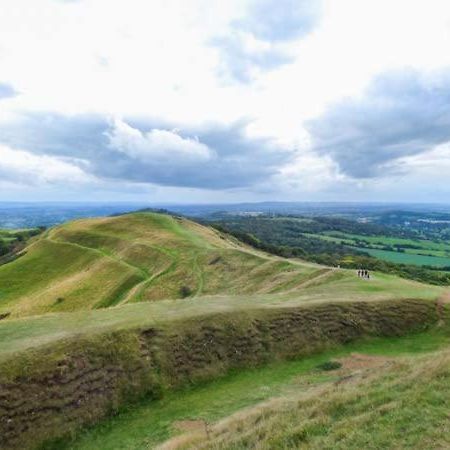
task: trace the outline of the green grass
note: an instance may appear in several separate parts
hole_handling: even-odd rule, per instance
[[[424,250],[436,250],[450,253],[450,244],[443,242],[438,242],[421,239],[406,239],[384,236],[369,236],[346,233],[338,232],[325,232],[323,236],[327,236],[333,238],[342,238],[354,241],[358,240],[365,241],[372,244],[391,245],[413,245],[421,248]]]
[[[311,383],[315,384],[334,379],[335,375],[331,372],[325,374],[314,369],[317,365],[330,359],[347,355],[354,352],[395,357],[434,351],[447,346],[450,342],[448,329],[435,329],[427,333],[416,334],[398,338],[380,338],[352,344],[303,359],[273,364],[256,370],[246,370],[232,373],[211,383],[171,393],[161,401],[153,402],[144,402],[84,432],[77,440],[66,445],[59,444],[59,449],[82,450],[92,450],[100,448],[104,450],[153,448],[154,445],[168,438],[175,433],[173,423],[180,420],[193,419],[202,419],[208,422],[214,422],[237,411],[274,397],[289,396],[307,388]]]
[[[362,248],[356,248],[359,250],[367,253],[379,259],[395,263],[410,264],[420,266],[449,267],[450,267],[450,257],[427,256],[406,252],[401,252],[382,250]]]
[[[394,238],[385,236],[366,236],[333,231],[320,234],[309,234],[305,233],[305,236],[345,245],[349,246],[377,258],[388,262],[421,266],[445,267],[450,266],[450,244],[443,242],[436,242],[427,240]],[[414,246],[417,248],[404,248],[402,252],[393,251],[382,249],[386,246],[396,246],[394,245],[407,246]],[[360,247],[360,240],[368,244],[372,248]]]
[[[411,449],[426,450],[434,448],[450,448],[450,429],[448,425],[448,412],[450,405],[450,354],[448,350],[441,350],[431,354],[404,358],[373,373],[369,373],[339,385],[330,384],[324,388],[304,394],[292,394],[290,398],[253,409],[245,414],[237,415],[210,429],[208,441],[204,433],[192,434],[166,448],[175,449],[231,449],[268,448],[297,449],[301,448],[354,450],[359,449]]]
[[[117,330],[148,326],[169,320],[184,319],[213,313],[246,310],[250,308],[270,308],[283,306],[288,307],[333,302],[388,300],[408,298],[436,299],[446,291],[442,288],[423,284],[379,273],[374,273],[371,281],[360,280],[352,270],[338,270],[330,273],[327,277],[298,290],[286,293],[250,295],[216,296],[207,296],[197,299],[164,300],[156,302],[147,302],[128,304],[114,308],[80,311],[69,313],[57,313],[0,321],[0,360],[27,349],[37,347],[75,336],[96,334],[111,330]]]
[[[321,268],[312,264],[284,261],[259,253],[208,228],[187,220],[166,215],[147,213],[138,213],[115,217],[74,221],[49,230],[31,243],[25,250],[25,254],[11,263],[0,266],[0,313],[10,313],[12,318],[50,312],[73,311],[108,307],[124,303],[180,298],[186,289],[197,296],[222,294],[231,295],[284,291],[284,286],[292,289]]]
[[[203,321],[211,320],[210,325],[230,347],[235,337],[247,339],[245,326],[254,327],[253,314],[260,318],[292,314],[285,308],[334,303],[320,322],[327,326],[335,320],[340,330],[340,302],[365,302],[413,299],[434,300],[444,294],[445,289],[374,272],[370,281],[360,279],[353,270],[340,270],[294,260],[288,260],[259,252],[211,229],[186,220],[158,214],[140,213],[110,218],[82,220],[56,227],[34,239],[26,249],[25,255],[0,267],[0,313],[10,312],[12,316],[0,321],[0,360],[5,381],[17,377],[26,385],[26,375],[54,370],[57,362],[67,371],[70,366],[77,373],[77,364],[92,364],[101,373],[111,361],[120,369],[122,362],[133,377],[130,365],[141,358],[141,331],[155,326],[189,347],[193,333],[197,333],[196,346],[203,337]],[[143,439],[139,445],[154,445],[148,439],[162,440],[169,436],[171,423],[184,415],[202,411],[206,420],[214,420],[295,387],[294,377],[303,374],[312,382],[324,381],[325,375],[311,372],[312,367],[333,355],[329,353],[290,363],[281,363],[258,370],[235,373],[203,387],[171,393],[157,404],[157,415],[147,403],[116,418],[106,427],[113,434],[128,427],[134,432],[124,437],[123,448],[128,448],[127,439]],[[192,373],[183,376],[165,371],[167,384],[177,386],[192,379],[212,377],[236,366],[222,358],[212,363],[206,358],[205,366],[185,365]],[[402,351],[438,346],[447,339],[441,330],[419,338],[403,338]],[[403,308],[401,317],[382,302],[377,311],[389,311],[376,322],[392,331],[399,322],[407,324],[410,316]],[[365,342],[367,351],[400,352],[397,340]],[[95,396],[99,410],[83,409],[77,423],[86,423],[110,410]],[[171,368],[170,358],[179,348],[169,338],[167,346],[156,344]],[[326,333],[317,341],[305,338],[296,354],[303,354],[319,345]],[[117,387],[114,401],[122,405],[126,395]],[[149,385],[134,378],[136,395]],[[132,414],[136,422],[119,425],[125,414]],[[426,304],[434,320],[436,312],[434,305]],[[75,398],[79,391],[71,386],[66,388]],[[181,299],[184,286],[193,294]],[[291,340],[294,349],[297,337],[302,333],[294,333]],[[279,353],[288,352],[290,346],[284,343]],[[418,322],[425,314],[410,315]],[[250,388],[252,382],[261,387],[255,391]],[[314,336],[315,327],[304,332]],[[111,445],[116,445],[118,438],[111,437]],[[53,403],[50,395],[41,401]],[[193,346],[199,356],[203,348]],[[59,419],[53,415],[53,427]],[[49,434],[57,435],[49,425]],[[353,351],[351,345],[342,352]],[[143,415],[135,416],[142,407]],[[290,328],[289,318],[283,318]]]
[[[74,221],[51,229],[35,239],[25,250],[24,256],[0,267],[0,314],[10,313],[11,317],[21,317],[49,313],[83,311],[139,302],[182,298],[185,292],[192,292],[191,296],[205,298],[205,306],[210,303],[206,297],[215,296],[237,297],[232,302],[240,302],[240,297],[252,297],[250,302],[256,302],[255,298],[272,294],[284,297],[279,301],[317,301],[334,300],[335,296],[348,299],[401,298],[422,296],[429,298],[439,294],[437,290],[427,286],[393,277],[378,275],[368,284],[357,279],[351,270],[335,274],[328,268],[300,261],[288,260],[261,253],[211,229],[187,220],[159,214],[138,213],[116,217]]]

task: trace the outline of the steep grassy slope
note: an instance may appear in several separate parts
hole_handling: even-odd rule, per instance
[[[0,266],[0,313],[9,313],[14,317],[52,312],[89,310],[145,301],[217,295],[236,296],[283,294],[283,299],[298,298],[299,292],[305,292],[307,299],[332,299],[337,296],[347,299],[430,297],[439,295],[440,290],[422,284],[378,274],[370,283],[358,279],[352,271],[338,271],[312,264],[285,260],[260,253],[216,231],[187,220],[159,214],[140,213],[115,217],[75,221],[49,230],[28,246],[23,256],[10,263]]]

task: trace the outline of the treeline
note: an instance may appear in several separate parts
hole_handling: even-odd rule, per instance
[[[15,231],[0,231],[0,264],[11,261],[11,256],[19,251],[24,247],[26,242],[32,237],[37,235],[45,231],[46,227],[40,227],[32,229]]]
[[[250,220],[246,223],[242,220],[230,223],[218,222],[210,224],[218,230],[232,235],[241,241],[258,249],[286,258],[297,257],[314,262],[330,266],[339,266],[344,268],[355,269],[364,268],[369,270],[398,275],[398,276],[437,285],[450,285],[450,272],[444,272],[446,268],[438,270],[428,267],[393,263],[381,260],[359,251],[355,250],[344,245],[304,236],[300,234],[295,225],[287,224],[279,225],[280,219],[275,219],[277,225],[268,226],[265,220]],[[256,224],[254,232],[250,232],[244,229]]]
[[[303,241],[302,234],[319,234],[325,232],[338,232],[365,236],[369,237],[378,236],[400,238],[412,238],[416,237],[414,232],[411,233],[407,230],[401,230],[393,229],[382,225],[367,223],[361,223],[346,219],[335,217],[305,217],[293,216],[266,215],[254,217],[241,217],[231,216],[230,218],[217,220],[214,222],[235,230],[253,233],[264,240],[269,237],[272,240],[278,240],[278,244],[294,245],[299,239]]]

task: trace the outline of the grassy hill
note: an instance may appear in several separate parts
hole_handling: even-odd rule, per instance
[[[137,213],[123,216],[75,221],[50,229],[30,243],[21,257],[12,262],[0,266],[0,314],[9,314],[13,317],[55,312],[95,309],[145,301],[219,295],[234,296],[242,295],[283,294],[291,297],[306,289],[312,296],[321,294],[317,286],[335,284],[340,287],[338,295],[351,297],[356,295],[400,297],[438,295],[439,290],[417,283],[379,274],[370,284],[357,279],[351,271],[337,272],[323,266],[278,258],[258,252],[217,231],[182,218],[150,213]]]
[[[367,339],[390,338],[431,330],[444,320],[444,305],[433,302],[444,294],[443,288],[374,272],[370,280],[359,279],[353,270],[336,269],[292,259],[288,260],[258,251],[218,231],[181,218],[151,213],[135,213],[121,216],[77,221],[55,227],[33,238],[20,257],[0,267],[0,342],[0,448],[32,448],[52,442],[60,449],[68,436],[145,397],[151,406],[156,398],[172,398],[176,389],[198,385],[237,371],[252,369],[276,361],[307,357],[342,345]],[[169,424],[165,423],[158,442],[171,436],[167,432]]]
[[[319,270],[318,266],[291,264],[253,253],[245,247],[222,236],[218,233],[189,221],[164,215],[142,213],[116,217],[75,221],[49,230],[26,248],[23,256],[11,263],[0,266],[0,311],[9,312],[14,316],[107,307],[125,303],[212,294],[259,293],[276,291],[287,286],[294,287]]]

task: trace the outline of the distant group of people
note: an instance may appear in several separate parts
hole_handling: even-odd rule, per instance
[[[359,278],[370,279],[370,272],[368,270],[364,269],[359,269],[357,273]]]

